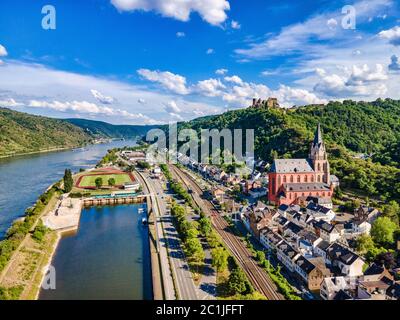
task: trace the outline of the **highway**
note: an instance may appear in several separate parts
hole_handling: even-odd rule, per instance
[[[251,252],[241,240],[231,232],[230,227],[226,220],[220,215],[220,213],[213,205],[210,201],[201,199],[203,191],[197,182],[189,174],[173,165],[169,165],[170,169],[177,175],[186,187],[190,187],[192,191],[192,195],[193,199],[199,208],[200,208],[211,218],[213,226],[220,235],[225,244],[244,271],[255,289],[265,295],[266,298],[270,300],[286,300],[278,291],[276,286],[262,267],[255,261]]]

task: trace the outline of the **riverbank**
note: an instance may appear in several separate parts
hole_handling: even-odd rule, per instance
[[[92,140],[86,143],[84,143],[77,145],[65,147],[59,147],[47,148],[34,151],[23,152],[19,153],[12,153],[4,155],[5,154],[0,154],[0,159],[4,159],[22,156],[23,156],[48,153],[72,150],[85,147],[92,145],[98,144],[109,143],[109,142],[123,140],[120,138],[111,138],[107,139],[100,139]]]

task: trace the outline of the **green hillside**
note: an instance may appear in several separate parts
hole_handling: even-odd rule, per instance
[[[256,142],[255,146],[256,156],[269,162],[275,157],[307,157],[311,140],[318,122],[320,122],[330,154],[330,160],[333,173],[338,175],[341,179],[344,187],[360,190],[371,196],[378,197],[382,199],[400,199],[400,101],[386,99],[369,103],[349,101],[339,102],[332,102],[325,106],[309,106],[287,110],[279,109],[243,109],[227,112],[221,115],[200,118],[189,122],[180,124],[180,128],[192,128],[198,130],[202,128],[230,128],[255,129]],[[361,160],[356,157],[357,152],[371,156],[367,160]]]
[[[133,138],[139,136],[143,136],[150,130],[158,126],[154,126],[126,125],[114,125],[107,123],[99,121],[95,121],[83,119],[66,119],[66,121],[83,129],[88,133],[94,136],[100,137],[117,138]]]
[[[39,151],[56,148],[64,148],[77,146],[89,142],[92,138],[89,134],[85,133],[84,130],[65,121],[23,113],[4,108],[0,108],[0,156],[4,156]]]

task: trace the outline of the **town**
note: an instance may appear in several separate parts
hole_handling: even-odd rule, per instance
[[[255,170],[245,178],[239,174],[226,172],[217,166],[201,164],[183,154],[176,154],[179,164],[174,169],[181,172],[200,185],[206,185],[201,196],[208,198],[216,209],[212,214],[214,220],[217,215],[222,215],[236,225],[243,225],[254,241],[254,245],[266,254],[271,264],[282,267],[283,273],[301,296],[306,299],[343,300],[374,300],[399,299],[398,269],[395,264],[391,267],[384,263],[373,262],[368,264],[365,258],[357,249],[357,238],[370,235],[373,223],[383,215],[379,210],[357,201],[353,211],[343,210],[333,203],[335,189],[340,188],[340,180],[335,176],[330,174],[330,167],[321,129],[318,124],[310,150],[309,159],[275,159],[268,169],[263,172]],[[145,154],[132,153],[128,151],[122,151],[121,155],[126,159],[144,161]],[[161,170],[155,165],[151,166],[154,177],[161,180]],[[257,163],[256,167],[265,167],[266,163]],[[192,195],[198,191],[189,187],[189,191]],[[399,249],[400,241],[396,243]]]

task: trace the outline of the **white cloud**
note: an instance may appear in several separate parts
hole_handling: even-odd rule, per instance
[[[186,36],[187,35],[183,32],[177,32],[176,35],[178,38],[181,38]]]
[[[3,57],[8,55],[8,53],[6,49],[3,45],[0,44],[0,57]]]
[[[390,43],[395,46],[399,46],[400,44],[400,29],[399,25],[388,30],[381,31],[378,35],[380,38],[388,40],[389,42]]]
[[[178,0],[111,0],[111,2],[119,11],[131,11],[142,10],[147,12],[150,11],[155,11],[163,16],[173,18],[182,21],[189,21],[192,12],[196,12],[207,22],[212,25],[219,25],[227,19],[226,11],[230,10],[230,5],[228,1],[224,0],[190,0],[186,1]]]
[[[279,89],[273,93],[278,99],[280,103],[284,106],[291,106],[295,105],[299,106],[311,104],[326,104],[328,101],[325,99],[321,99],[314,94],[304,89],[293,88],[283,85],[281,85]]]
[[[229,77],[225,77],[224,79],[225,81],[237,84],[242,84],[243,82],[243,80],[239,77],[236,75]]]
[[[157,71],[152,71],[148,69],[140,69],[136,72],[144,78],[152,82],[160,83],[163,87],[169,90],[178,94],[185,95],[189,93],[189,89],[186,86],[186,78],[182,76],[166,71],[167,72],[163,72],[156,70]]]
[[[376,98],[387,93],[387,88],[384,82],[388,77],[384,70],[383,65],[377,64],[375,70],[372,70],[366,65],[359,67],[355,65],[352,67],[351,71],[345,68],[343,75],[333,74],[329,74],[323,69],[317,69],[316,72],[320,79],[315,86],[314,90],[319,93],[323,94],[328,97],[341,98],[366,97]]]
[[[206,51],[207,56],[208,55],[210,55],[215,53],[214,49],[210,48]]]
[[[96,115],[114,116],[118,116],[130,119],[139,120],[143,120],[150,124],[151,119],[144,115],[140,113],[131,113],[125,110],[118,109],[114,109],[109,107],[102,107],[90,102],[84,101],[74,101],[70,102],[68,101],[64,102],[56,101],[47,101],[31,100],[29,103],[29,107],[38,108],[45,108],[55,110],[61,112],[65,112],[72,111],[79,114]]]
[[[240,23],[234,20],[232,20],[231,23],[231,27],[232,29],[236,29],[237,30],[241,28],[241,25],[239,24]]]
[[[343,17],[340,10],[335,11],[314,15],[303,22],[286,26],[277,34],[269,35],[267,39],[261,42],[254,42],[247,48],[234,50],[239,55],[254,59],[260,59],[280,55],[300,54],[305,53],[308,55],[318,54],[322,47],[327,46],[326,41],[335,39],[336,44],[349,39],[349,31],[341,28],[330,29],[333,25],[333,19],[340,22]],[[393,0],[361,0],[353,4],[357,13],[357,22],[360,23],[367,20],[370,15],[373,15],[380,11],[393,5]]]
[[[17,102],[12,98],[11,98],[4,100],[0,100],[0,107],[5,107],[10,108],[22,106],[23,104]]]
[[[91,89],[91,92],[92,94],[100,103],[105,104],[112,104],[114,102],[114,98],[113,98],[109,96],[105,96],[98,91],[93,89]]]
[[[190,96],[159,92],[149,86],[132,84],[111,79],[74,73],[51,69],[35,63],[24,63],[11,60],[1,67],[0,76],[0,100],[6,101],[9,106],[25,112],[30,112],[33,107],[29,106],[31,101],[39,101],[43,107],[37,109],[36,113],[46,116],[63,118],[81,116],[116,124],[155,124],[168,122],[170,115],[164,111],[163,104],[167,101],[174,100],[183,112],[181,116],[186,120],[193,119],[200,112],[206,114],[213,114],[221,112],[224,108],[216,103],[209,101],[205,102],[201,101],[201,96],[186,98]],[[114,98],[114,103],[110,105],[100,105],[90,92],[93,88]],[[92,113],[81,113],[73,110],[92,110]],[[14,99],[18,105],[11,103],[9,99]],[[114,112],[107,111],[104,107],[114,110]],[[94,105],[83,104],[80,102],[86,102]],[[147,118],[139,117],[142,115]],[[135,113],[138,117],[134,117]]]
[[[216,79],[209,79],[207,80],[199,81],[196,86],[197,91],[198,91],[202,94],[209,97],[214,97],[219,96],[222,94],[222,90],[226,88],[225,86],[220,80]]]
[[[215,74],[220,75],[224,75],[229,71],[226,69],[217,69],[215,72]]]
[[[366,83],[386,80],[389,78],[384,70],[384,69],[383,65],[379,64],[376,65],[376,70],[374,71],[370,69],[368,65],[364,64],[361,68],[355,65],[353,66],[351,75],[347,81],[347,85],[357,85],[361,86],[366,84]]]
[[[172,113],[177,114],[181,112],[181,110],[177,105],[175,101],[169,101],[169,102],[164,104],[165,110],[167,112],[171,114]]]

